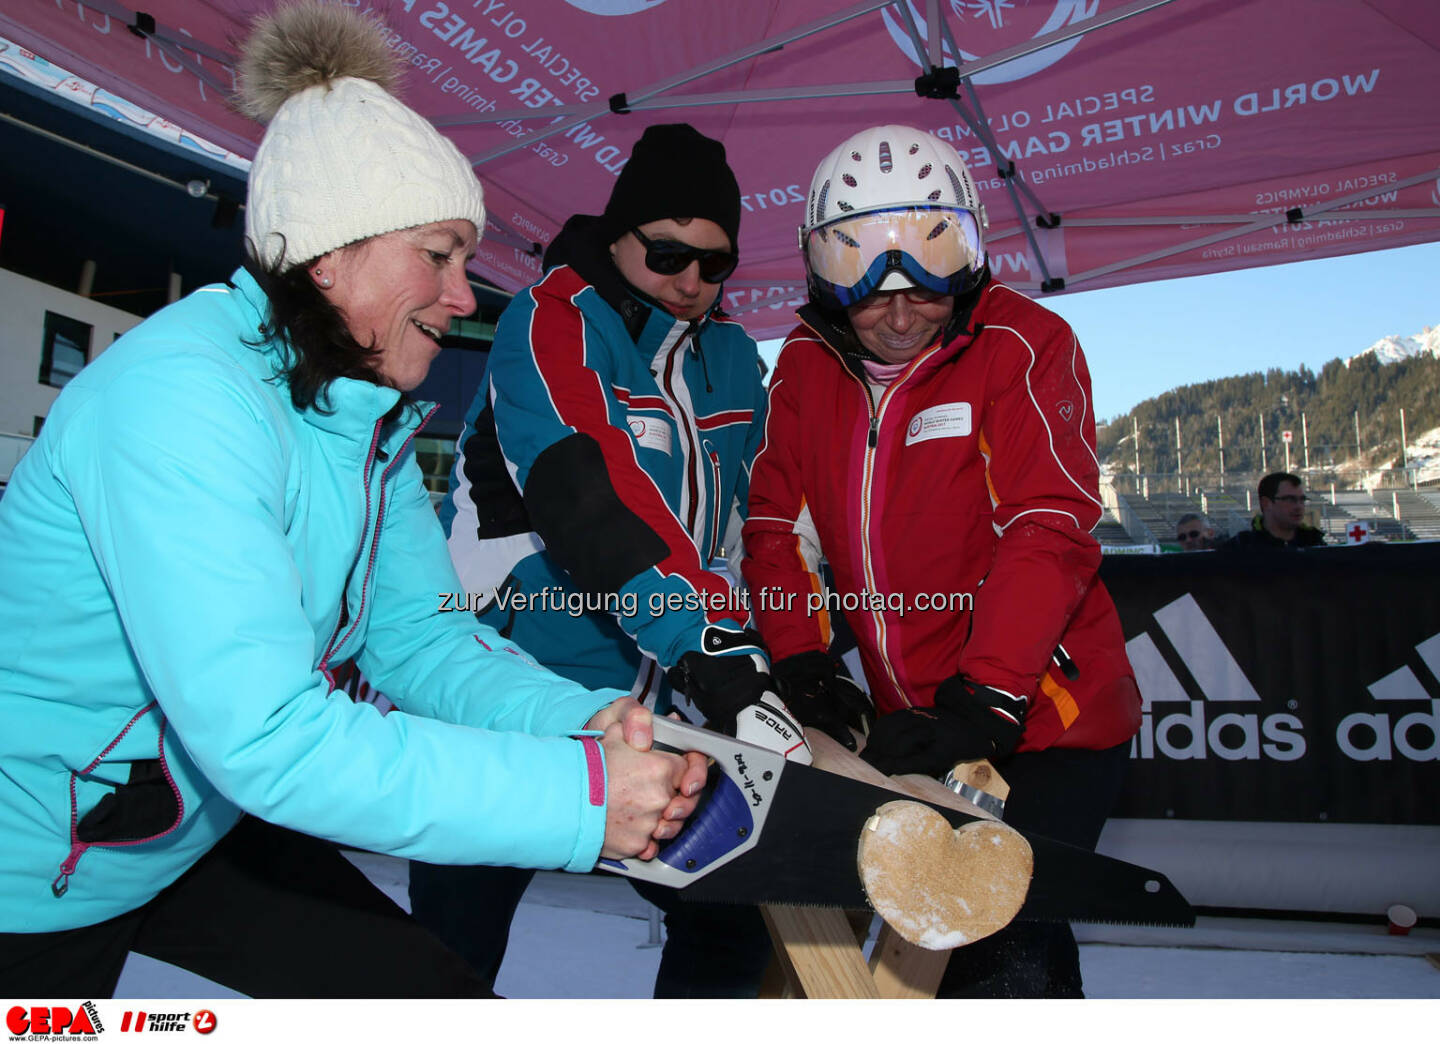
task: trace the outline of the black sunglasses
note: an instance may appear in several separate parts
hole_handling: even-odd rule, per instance
[[[1202,531],[1197,530],[1192,532],[1182,532],[1177,534],[1179,540],[1187,540],[1200,539],[1203,535]]]
[[[646,250],[645,261],[648,270],[660,275],[673,276],[686,270],[692,262],[698,261],[700,278],[705,282],[713,284],[721,283],[732,274],[738,263],[738,256],[734,252],[698,248],[676,240],[651,240],[637,228],[632,227],[631,231]]]

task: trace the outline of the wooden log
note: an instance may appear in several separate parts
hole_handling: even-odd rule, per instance
[[[762,907],[761,911],[775,945],[776,955],[788,981],[792,995],[811,999],[878,998],[876,982],[867,965],[846,915],[843,910],[793,906],[770,905]]]

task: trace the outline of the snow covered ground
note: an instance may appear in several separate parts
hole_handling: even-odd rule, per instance
[[[1389,936],[1383,924],[1366,925],[1203,918],[1194,930],[1077,925],[1086,991],[1094,999],[1440,999],[1440,930],[1418,928],[1405,937]],[[651,918],[651,909],[624,881],[601,874],[586,876],[539,874],[519,909],[497,991],[510,998],[648,998],[660,955],[658,923]],[[120,982],[116,998],[228,998],[236,994],[167,964],[132,955]],[[385,856],[355,855],[355,862],[397,901],[406,907],[406,863]],[[1434,1029],[1437,1007],[1426,1004],[1406,1017],[1424,1018]]]
[[[1417,469],[1414,478],[1415,483],[1430,483],[1440,479],[1440,428],[1434,428],[1416,435],[1409,435],[1405,460],[1407,466]],[[1401,466],[1401,459],[1397,457],[1383,462],[1380,469],[1368,472],[1361,478],[1361,485],[1372,493],[1387,477],[1390,471]]]

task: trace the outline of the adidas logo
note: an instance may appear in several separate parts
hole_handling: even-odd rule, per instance
[[[1366,687],[1373,699],[1389,709],[1377,712],[1357,711],[1345,716],[1337,726],[1336,743],[1345,755],[1357,761],[1391,761],[1396,755],[1414,761],[1440,761],[1440,700],[1432,698],[1410,666],[1403,666]],[[1431,675],[1440,681],[1440,634],[1436,634],[1416,645],[1415,650]]]
[[[1131,758],[1191,760],[1215,756],[1227,761],[1295,761],[1304,757],[1308,746],[1303,723],[1293,712],[1260,714],[1261,697],[1194,598],[1189,593],[1155,611],[1154,620],[1203,696],[1193,700],[1150,633],[1141,633],[1125,645],[1142,695],[1142,723],[1131,747]],[[1335,742],[1340,753],[1355,761],[1389,761],[1397,757],[1420,762],[1440,760],[1440,705],[1409,666],[1403,666],[1365,687],[1384,710],[1350,712],[1336,725]],[[1415,646],[1416,653],[1431,675],[1440,682],[1440,637],[1438,633]],[[1292,698],[1287,705],[1293,710],[1298,703]]]
[[[1206,698],[1192,701],[1148,632],[1129,640],[1126,647],[1142,696],[1142,727],[1132,743],[1131,757],[1146,760],[1162,757],[1177,760],[1203,759],[1211,755],[1230,761],[1270,759],[1278,761],[1296,761],[1304,756],[1307,746],[1302,723],[1296,715],[1285,712],[1263,715],[1245,706],[1260,704],[1262,700],[1193,597],[1189,593],[1155,611],[1154,619]],[[1177,704],[1182,706],[1173,713],[1162,713]]]

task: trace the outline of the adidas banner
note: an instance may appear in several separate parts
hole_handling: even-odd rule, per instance
[[[1203,553],[1105,558],[1100,572],[1117,605],[1143,699],[1142,727],[1132,746],[1131,772],[1117,817],[1440,825],[1440,543],[1321,549],[1304,552]]]

